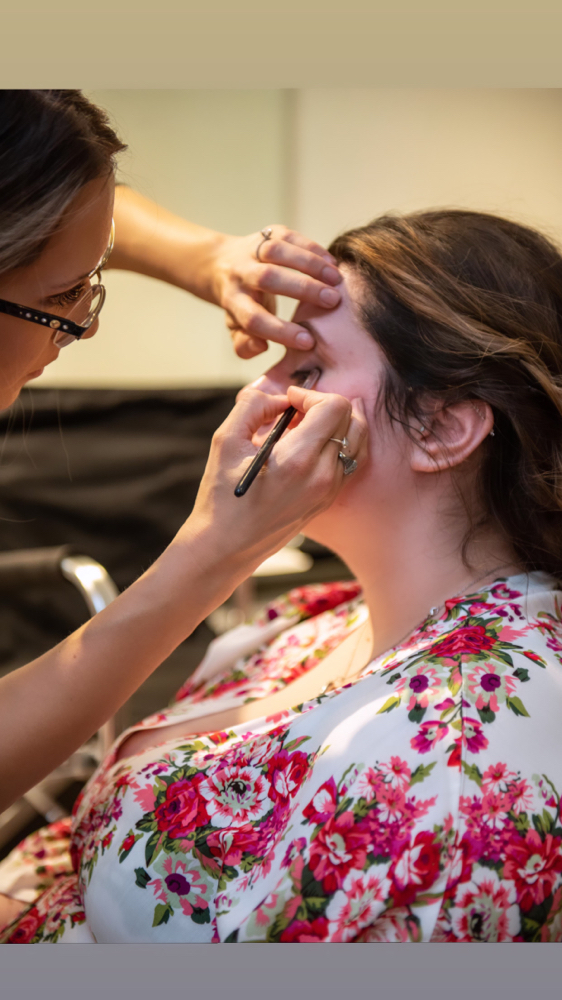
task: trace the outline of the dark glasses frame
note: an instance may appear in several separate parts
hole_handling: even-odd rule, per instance
[[[65,317],[29,307],[0,298],[0,312],[4,314],[59,331],[55,338],[55,343],[59,346],[64,346],[82,337],[92,325],[97,318],[105,301],[106,290],[101,281],[101,272],[107,264],[114,245],[115,229],[113,219],[112,221],[109,244],[101,260],[96,266],[85,278],[89,279],[97,275],[99,284],[93,286],[92,292],[97,295],[98,300],[91,310],[83,324],[78,324]]]

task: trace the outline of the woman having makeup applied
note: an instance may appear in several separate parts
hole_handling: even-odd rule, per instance
[[[105,294],[102,278],[104,266],[124,267],[172,282],[225,308],[238,352],[246,357],[266,349],[268,338],[290,345],[297,355],[313,344],[309,332],[294,323],[283,323],[268,311],[275,293],[292,295],[324,308],[340,300],[339,274],[331,256],[318,245],[279,225],[242,239],[212,232],[178,219],[125,188],[114,188],[114,157],[123,147],[104,114],[78,91],[1,91],[0,92],[0,408],[9,408],[26,384],[57,358],[61,348],[96,334]],[[60,764],[101,726],[178,644],[268,556],[296,534],[310,515],[330,503],[343,482],[343,467],[331,438],[350,437],[357,451],[365,429],[361,414],[342,396],[309,392],[295,387],[274,395],[255,389],[245,391],[215,437],[194,510],[165,552],[138,581],[95,618],[41,657],[0,679],[0,811]],[[303,419],[293,432],[291,445],[282,440],[243,505],[234,496],[234,486],[257,450],[251,439],[265,420],[275,419],[292,403]],[[14,913],[13,900],[0,898],[0,924]]]
[[[308,520],[305,533],[335,550],[352,569],[357,582],[298,588],[267,606],[251,629],[216,640],[171,706],[124,733],[85,788],[72,821],[30,837],[0,868],[0,884],[8,887],[27,875],[31,889],[26,912],[3,933],[9,942],[545,942],[562,940],[562,735],[561,589],[562,561],[562,255],[538,232],[490,214],[445,210],[381,219],[338,237],[330,248],[343,273],[342,303],[329,314],[309,304],[299,306],[295,319],[315,336],[316,348],[304,354],[292,350],[259,381],[258,390],[275,399],[314,368],[321,370],[317,390],[365,401],[369,455],[328,507]],[[35,869],[50,853],[52,868],[41,891]],[[257,445],[268,435],[273,418],[253,438]]]

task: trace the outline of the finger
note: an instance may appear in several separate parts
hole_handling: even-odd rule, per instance
[[[243,359],[250,359],[268,350],[268,342],[260,338],[249,335],[239,328],[231,329],[231,333],[234,349],[237,355]]]
[[[261,292],[276,295],[283,295],[324,308],[334,308],[341,300],[341,292],[336,288],[327,286],[320,281],[298,270],[288,267],[278,266],[277,264],[264,262],[256,265],[247,276],[247,284]]]
[[[273,315],[249,295],[244,293],[238,293],[231,300],[229,304],[229,310],[234,317],[237,328],[244,331],[247,335],[266,341],[270,340],[286,347],[304,350],[311,350],[315,343],[313,336],[303,328],[291,321],[284,321]]]
[[[244,440],[250,442],[254,434],[265,424],[274,420],[288,408],[288,402],[287,397],[282,395],[271,395],[248,386],[239,392],[234,408],[218,430],[223,432],[224,439],[231,438],[233,442]]]
[[[276,225],[272,227],[272,240],[280,239],[293,244],[299,246],[337,266],[337,262],[331,253],[319,243],[304,236],[299,232],[283,226]]]
[[[320,393],[313,390],[305,390],[299,387],[291,386],[286,393],[289,403],[304,414],[304,418],[284,440],[291,441],[293,448],[298,441],[298,447],[307,448],[312,451],[322,449],[331,436],[341,436],[342,428],[346,429],[349,425],[352,410],[350,401],[342,396],[334,394]]]
[[[328,285],[338,285],[342,280],[342,274],[335,265],[327,261],[325,257],[303,246],[283,240],[276,240],[272,239],[264,244],[260,250],[260,262],[280,265],[298,270]]]
[[[347,438],[348,444],[347,448],[343,448],[336,440],[328,440],[326,447],[332,450],[335,455],[341,450],[349,457],[353,457],[360,465],[366,457],[366,452],[368,436],[368,426],[364,407],[362,399],[358,398],[352,401],[351,416],[347,428],[342,427],[342,434],[337,436],[341,440]]]

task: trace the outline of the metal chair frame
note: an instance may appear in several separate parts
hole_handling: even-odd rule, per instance
[[[81,594],[91,618],[105,607],[118,595],[118,589],[104,567],[92,558],[77,552],[71,545],[57,547],[20,550],[0,554],[0,592],[20,590],[28,586],[60,584],[67,580]],[[94,737],[73,754],[67,760],[0,815],[0,847],[9,842],[38,812],[50,823],[68,815],[56,800],[57,795],[74,780],[85,781],[93,772],[115,739],[115,718],[105,723]]]

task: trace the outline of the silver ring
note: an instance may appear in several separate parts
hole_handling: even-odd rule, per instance
[[[268,241],[272,238],[272,227],[267,227],[261,230],[261,234],[263,238],[258,245],[255,252],[256,259],[260,262],[262,262],[260,258],[260,250],[263,244]]]
[[[339,444],[344,451],[349,448],[349,442],[346,436],[344,436],[343,439],[338,439],[334,437],[329,439],[331,441]]]
[[[357,468],[357,462],[353,458],[346,456],[341,450],[338,454],[338,458],[342,461],[344,469],[344,476],[347,476],[353,473]]]

